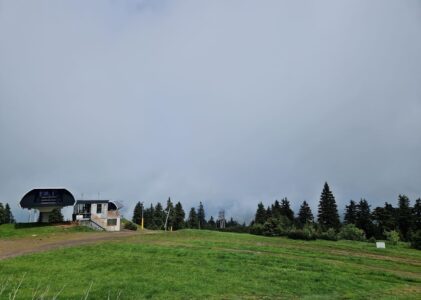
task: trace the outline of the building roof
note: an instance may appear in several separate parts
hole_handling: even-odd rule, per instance
[[[61,207],[73,205],[76,202],[73,196],[66,188],[36,188],[26,193],[20,202],[20,207],[30,209],[35,208],[37,209],[43,207]]]
[[[77,200],[75,204],[86,204],[101,203],[101,204],[104,203],[108,203],[111,201],[109,200]]]

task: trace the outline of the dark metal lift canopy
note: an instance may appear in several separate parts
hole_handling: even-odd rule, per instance
[[[37,188],[32,190],[25,195],[20,202],[20,207],[30,209],[35,209],[51,207],[61,207],[74,205],[75,199],[71,193],[67,189],[63,188]]]

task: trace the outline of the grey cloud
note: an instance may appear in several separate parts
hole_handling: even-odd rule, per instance
[[[259,200],[268,203],[286,196],[293,202],[296,209],[306,199],[315,211],[324,180],[330,182],[341,209],[349,199],[366,198],[374,205],[395,201],[399,193],[405,193],[413,199],[420,196],[421,142],[421,6],[418,1],[206,1],[35,1],[0,1],[0,127],[1,145],[0,166],[0,201],[11,202],[15,212],[20,197],[33,186],[66,186],[79,197],[81,193],[94,198],[100,190],[102,197],[124,200],[128,214],[136,201],[163,202],[170,196],[188,207],[204,202],[209,214],[216,215],[219,208],[226,208],[229,215],[249,220]]]

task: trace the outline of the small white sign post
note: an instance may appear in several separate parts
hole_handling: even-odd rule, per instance
[[[386,242],[376,242],[376,248],[381,249],[385,249],[386,248],[385,243]]]

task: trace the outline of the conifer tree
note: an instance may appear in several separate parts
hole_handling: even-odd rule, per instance
[[[346,212],[345,210],[344,220],[345,224],[355,224],[356,222],[357,206],[354,200],[350,200],[349,206],[348,204],[346,207]]]
[[[262,202],[261,201],[258,205],[258,207],[255,216],[255,224],[264,224],[267,218],[267,216],[265,208]]]
[[[356,217],[355,224],[356,226],[364,231],[367,237],[369,237],[373,236],[373,225],[371,217],[370,207],[368,203],[365,199],[361,199],[359,203],[356,208]]]
[[[199,229],[202,229],[206,227],[206,223],[205,212],[202,202],[200,202],[198,209],[197,214],[199,225]]]
[[[270,206],[268,206],[266,210],[266,220],[267,220],[273,216],[272,211]]]
[[[399,195],[399,199],[398,200],[399,206],[397,210],[397,224],[400,232],[403,238],[403,239],[408,240],[409,237],[408,234],[411,227],[412,219],[411,209],[410,206],[410,202],[407,196],[403,195]]]
[[[272,206],[272,216],[276,218],[279,218],[281,215],[281,206],[278,200],[275,200],[274,204]]]
[[[421,230],[421,198],[417,199],[413,208],[412,212],[413,218],[412,216],[413,222],[413,231]]]
[[[208,222],[208,228],[213,230],[216,229],[216,222],[214,220],[213,216],[211,216]]]
[[[51,223],[59,223],[63,222],[64,218],[61,212],[61,209],[57,208],[56,208],[51,211],[51,212],[48,216],[48,222]]]
[[[157,229],[157,225],[155,224],[154,219],[155,210],[153,206],[153,204],[151,204],[149,208],[145,209],[144,214],[144,227],[150,229]]]
[[[396,228],[397,226],[395,220],[395,208],[390,204],[386,202],[384,207],[377,207],[373,210],[372,214],[372,218],[374,226],[375,226],[376,238],[384,238],[385,236],[385,232],[389,232],[398,228]]]
[[[135,205],[133,213],[132,222],[136,224],[141,224],[142,210],[143,208],[141,203],[139,202]]]
[[[194,207],[192,207],[189,213],[188,219],[187,223],[189,228],[195,229],[199,228],[199,222],[196,211]]]
[[[11,209],[8,203],[7,202],[4,211],[4,223],[9,224],[15,223],[14,217],[12,213]]]
[[[185,213],[180,202],[177,202],[174,209],[175,211],[174,222],[173,229],[176,230],[183,229],[185,226]]]
[[[291,221],[295,220],[294,219],[294,213],[290,207],[290,203],[287,198],[285,198],[281,200],[280,210],[280,214],[284,216],[290,220]]]
[[[165,220],[165,215],[163,211],[163,208],[160,202],[158,202],[155,207],[154,210],[153,219],[154,225],[155,225],[157,229],[163,229],[164,224]]]
[[[5,210],[3,205],[0,201],[0,225],[5,223]]]
[[[308,224],[306,223],[311,223],[315,220],[314,219],[311,209],[306,201],[303,201],[303,202],[300,208],[298,216],[299,222],[303,225]]]
[[[324,231],[330,228],[338,229],[340,225],[339,216],[335,199],[326,181],[323,190],[321,194],[318,210],[318,220],[319,224]]]

